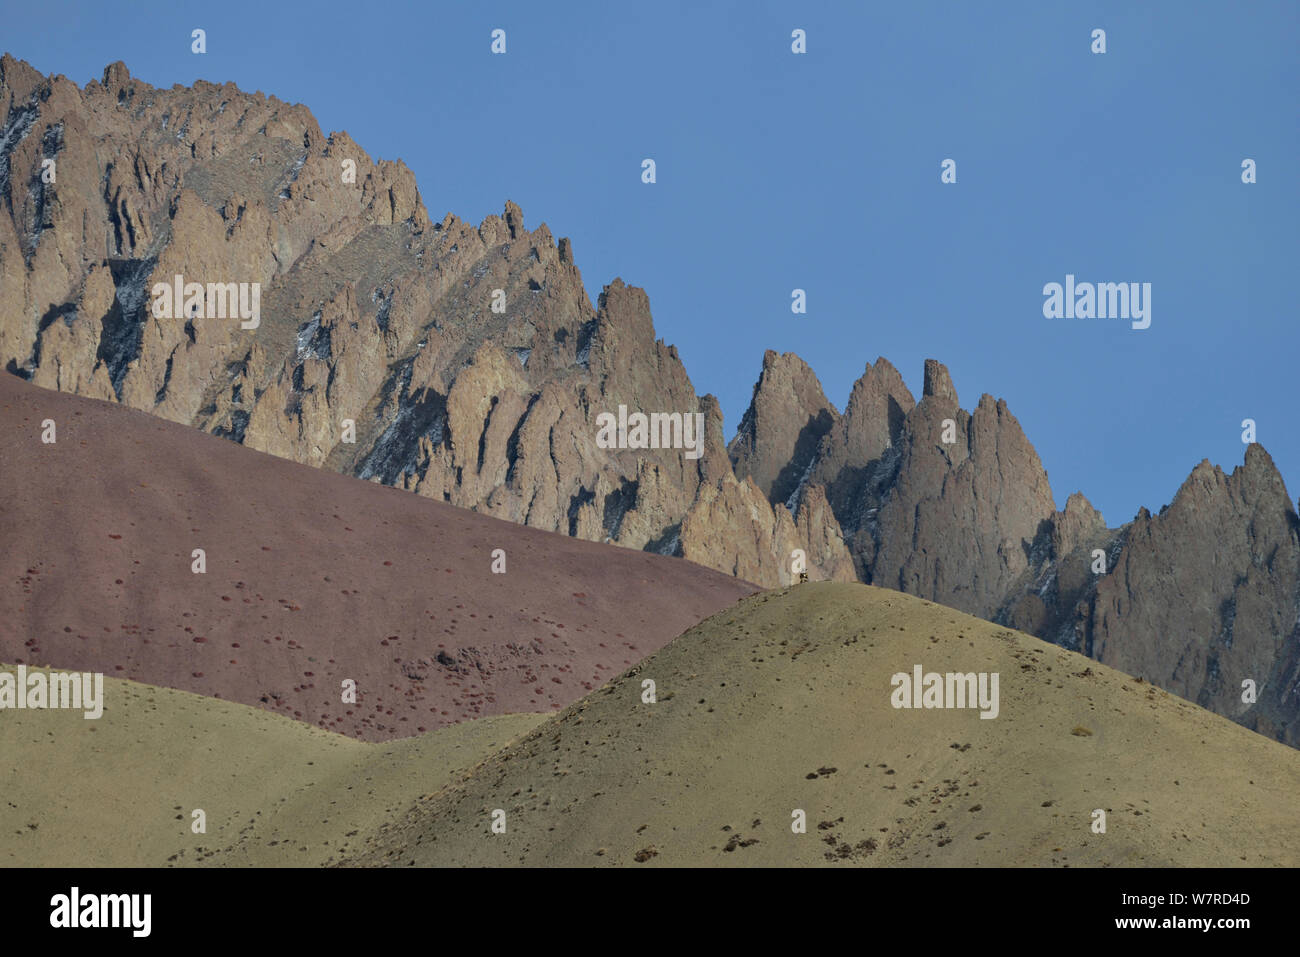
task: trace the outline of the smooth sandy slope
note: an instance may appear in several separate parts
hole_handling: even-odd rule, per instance
[[[421,736],[380,743],[361,742],[252,707],[106,677],[104,714],[94,721],[67,710],[0,710],[0,866],[180,866],[196,864],[306,866],[327,864],[360,833],[365,833],[451,779],[453,769],[467,769],[546,718],[540,714],[519,714],[468,721]],[[192,833],[193,809],[206,811],[206,834]]]
[[[1205,710],[1071,652],[915,597],[858,584],[817,583],[757,595],[697,626],[625,675],[555,716],[442,794],[422,801],[351,860],[357,864],[743,865],[1295,865],[1300,862],[1300,754]],[[974,710],[905,710],[892,708],[890,677],[919,663],[926,671],[999,672],[1000,715],[989,721]],[[489,813],[497,807],[507,811],[507,833],[489,833]],[[641,703],[643,679],[657,682],[657,704]],[[808,833],[790,831],[794,809],[807,811]],[[1106,834],[1092,833],[1093,810],[1106,810]]]
[[[1294,866],[1300,862],[1300,754],[1149,685],[1033,638],[910,596],[862,585],[817,583],[754,596],[704,622],[560,714],[511,716],[473,721],[395,742],[363,743],[239,705],[126,682],[108,682],[106,712],[97,723],[68,712],[0,711],[0,864],[50,864],[665,865],[771,865]],[[917,664],[927,671],[998,672],[1000,716],[981,720],[978,710],[893,709],[890,677]],[[208,811],[208,834],[191,835],[189,813],[196,806]],[[494,809],[506,811],[506,834],[492,834],[489,825]],[[806,811],[807,833],[791,833],[793,810]],[[656,681],[657,703],[641,702],[645,679]],[[1106,811],[1106,834],[1090,830],[1097,808]]]

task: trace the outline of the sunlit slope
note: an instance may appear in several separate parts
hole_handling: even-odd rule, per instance
[[[2,710],[0,719],[0,866],[132,866],[213,864],[310,866],[329,862],[360,834],[407,808],[417,798],[447,783],[454,769],[467,769],[543,719],[543,715],[523,714],[477,719],[417,737],[369,744],[248,706],[106,677],[102,718],[87,721],[79,710]],[[206,812],[206,833],[192,833],[193,810]]]
[[[910,596],[856,584],[818,583],[757,595],[693,628],[644,662],[547,721],[442,792],[421,799],[397,822],[349,850],[347,863],[415,865],[1092,865],[1297,865],[1300,855],[1300,754],[1144,683],[1033,638]],[[920,664],[925,672],[999,674],[999,714],[982,720],[979,709],[895,709],[890,677]],[[791,832],[797,810],[806,812],[807,833]],[[646,679],[655,681],[656,703],[642,703]],[[492,833],[492,815],[504,810],[505,833]],[[1105,833],[1093,832],[1097,809],[1105,811]]]

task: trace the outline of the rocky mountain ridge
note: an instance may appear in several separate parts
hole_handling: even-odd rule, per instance
[[[1255,444],[1231,476],[1202,462],[1163,512],[1111,529],[1080,493],[1057,512],[1046,472],[1007,404],[986,394],[966,412],[943,364],[928,359],[919,401],[884,358],[865,368],[842,414],[828,401],[813,372],[798,357],[767,352],[751,404],[729,446],[716,398],[697,394],[675,348],[656,338],[646,292],[616,279],[590,304],[569,242],[542,225],[530,230],[513,202],[475,228],[451,214],[432,219],[410,171],[400,162],[375,161],[344,133],[324,134],[306,107],[208,82],[162,91],[134,79],[120,62],[83,88],[5,55],[0,61],[0,366],[39,385],[121,403],[297,462],[342,472],[546,531],[673,555],[771,587],[809,577],[885,585],[1025,630],[1141,676],[1272,737],[1300,745],[1300,537],[1295,509],[1268,454]],[[622,405],[634,411],[704,415],[706,441],[698,460],[675,448],[606,448],[597,442],[596,417]],[[150,304],[154,284],[179,277],[201,284],[259,284],[261,313],[252,329],[234,318],[160,318]],[[1259,700],[1244,701],[1243,680],[1255,682]]]

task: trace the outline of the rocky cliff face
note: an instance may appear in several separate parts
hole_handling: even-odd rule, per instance
[[[1205,460],[1194,469],[1169,506],[1154,516],[1142,511],[1127,529],[1126,544],[1110,574],[1099,577],[1090,615],[1089,651],[1097,660],[1148,679],[1188,699],[1294,745],[1300,745],[1300,727],[1294,721],[1300,681],[1296,652],[1300,642],[1300,524],[1271,458],[1260,445],[1248,445],[1244,464],[1228,475]],[[1247,680],[1256,687],[1258,703],[1243,702]],[[1146,637],[1158,633],[1163,637],[1158,645]]]
[[[927,359],[919,402],[884,358],[866,367],[841,414],[797,355],[766,353],[749,409],[728,447],[717,400],[697,394],[674,348],[656,339],[647,294],[616,279],[590,304],[569,242],[540,225],[530,230],[516,204],[475,227],[448,213],[435,221],[403,164],[373,160],[344,133],[323,134],[306,108],[212,83],[161,91],[133,79],[120,62],[82,89],[6,56],[0,60],[0,366],[45,386],[125,404],[300,463],[331,469],[541,529],[679,556],[768,586],[790,583],[802,559],[812,579],[859,580],[898,589],[1033,632],[1170,689],[1275,738],[1300,745],[1300,537],[1295,510],[1267,453],[1255,445],[1230,477],[1203,462],[1163,512],[1111,529],[1079,493],[1058,513],[1042,463],[1006,404],[986,394],[966,412],[944,365]],[[625,412],[702,416],[702,452],[602,442],[597,417]],[[257,325],[191,308],[187,292],[171,318],[154,311],[154,287],[180,276],[184,283],[259,285]]]
[[[1261,445],[1247,446],[1245,464],[1229,475],[1203,461],[1158,517],[1143,511],[1128,525],[1111,529],[1081,493],[1072,494],[1058,513],[1045,470],[1006,403],[984,394],[971,414],[962,409],[946,367],[927,359],[922,399],[916,403],[895,369],[881,358],[860,377],[842,416],[826,399],[812,371],[796,357],[769,352],[729,456],[749,500],[762,493],[773,503],[823,514],[829,506],[858,580],[914,594],[1022,629],[1154,683],[1295,747],[1300,744],[1300,523],[1278,471]],[[842,569],[839,547],[818,556],[823,569]],[[760,574],[754,564],[740,560],[727,570]],[[713,519],[725,527],[733,512]]]
[[[1300,744],[1300,520],[1271,458],[1261,445],[1247,446],[1244,463],[1228,475],[1206,461],[1197,466],[1169,505],[1153,516],[1143,508],[1131,523],[1111,530],[1078,492],[1069,498],[1066,509],[1054,516],[1033,544],[1030,569],[1011,589],[994,619],[1028,631],[1151,682],[1294,747]]]
[[[836,575],[833,522],[814,506],[794,514],[744,497],[727,460],[719,411],[713,398],[697,396],[674,348],[656,340],[646,294],[615,279],[591,307],[568,239],[556,241],[544,224],[530,231],[513,202],[475,228],[450,214],[431,220],[410,172],[401,163],[375,162],[344,133],[323,134],[307,109],[212,83],[161,91],[134,80],[119,62],[83,89],[6,56],[0,62],[0,156],[4,156],[0,188],[0,364],[42,385],[123,403],[301,463],[323,466],[542,529],[687,557],[775,583],[789,580],[789,551],[800,546],[832,563],[810,568],[816,578]],[[707,440],[698,459],[677,448],[604,448],[598,442],[597,416],[634,412],[705,416]],[[180,275],[185,283],[259,284],[261,313],[255,329],[232,317],[155,315],[152,289]],[[745,546],[717,542],[744,514]],[[54,161],[51,181],[42,178],[44,159]]]
[[[761,493],[774,502],[787,502],[798,496],[806,484],[820,443],[838,417],[812,370],[794,354],[778,354],[770,350],[765,353],[762,369],[751,403],[740,424],[738,432],[728,447],[731,463],[738,474],[749,475]]]

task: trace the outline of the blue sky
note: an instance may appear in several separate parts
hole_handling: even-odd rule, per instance
[[[945,361],[967,409],[986,391],[1006,400],[1043,459],[1059,504],[1081,488],[1113,525],[1166,503],[1202,457],[1230,469],[1242,460],[1241,420],[1252,417],[1294,496],[1300,493],[1295,282],[1300,191],[1297,185],[1300,3],[706,2],[312,3],[300,14],[283,3],[68,0],[5,4],[3,48],[46,73],[63,73],[82,85],[117,59],[154,86],[225,80],[311,107],[324,131],[347,130],[373,157],[405,160],[434,219],[449,211],[475,224],[514,199],[530,228],[545,220],[556,236],[569,236],[592,299],[616,275],[647,290],[659,336],[677,345],[697,390],[720,396],[730,437],[749,400],[765,348],[795,352],[811,365],[839,409],[866,363],[885,355],[919,395],[924,358]],[[1069,274],[1081,281],[1152,283],[1152,327],[1137,332],[1121,321],[1044,319],[1042,287]],[[790,313],[791,289],[807,290],[808,315]],[[190,53],[190,30],[206,29],[208,53]],[[490,53],[492,29],[507,30],[507,54]],[[808,54],[791,54],[792,29],[807,31]],[[656,159],[658,183],[641,183],[641,160]],[[1240,162],[1257,161],[1258,183],[1242,185]],[[940,184],[943,159],[957,161],[957,184]],[[1107,53],[1090,52],[1092,29],[1106,30]]]

